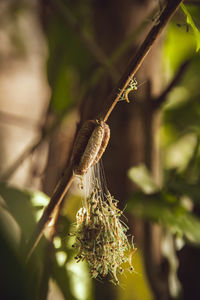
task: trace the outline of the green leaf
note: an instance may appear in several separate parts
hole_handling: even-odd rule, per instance
[[[176,201],[176,197],[167,193],[159,193],[150,195],[146,195],[142,193],[134,193],[128,203],[128,210],[134,214],[143,218],[163,225],[169,229],[172,233],[180,235],[185,237],[189,242],[193,243],[200,244],[200,219],[193,215],[189,212],[180,204]]]
[[[139,186],[144,193],[148,194],[153,193],[159,190],[159,188],[154,181],[151,176],[146,166],[141,164],[142,165],[136,166],[138,167],[133,167],[129,170],[128,175],[131,180]]]
[[[14,187],[8,186],[2,183],[0,186],[0,194],[5,201],[8,210],[14,218],[19,225],[23,234],[25,238],[29,238],[32,233],[34,229],[36,224],[36,220],[41,216],[44,206],[48,203],[49,199],[46,195],[41,192],[37,191],[20,190]]]
[[[23,300],[30,299],[29,294],[32,292],[27,290],[27,277],[24,269],[22,264],[16,251],[13,247],[10,242],[10,237],[6,234],[0,226],[0,271],[1,269],[0,276],[0,299],[19,299]],[[7,225],[10,226],[10,224]]]
[[[5,284],[6,289],[12,286],[13,291],[5,291],[8,295],[8,297],[1,298],[1,290],[0,293],[0,299],[11,299],[15,298],[20,299],[39,299],[38,297],[40,290],[40,284],[44,268],[44,250],[46,250],[45,238],[42,238],[34,253],[26,266],[24,259],[25,241],[29,239],[35,229],[37,216],[39,217],[38,213],[41,214],[41,211],[48,202],[49,198],[41,192],[22,190],[2,184],[0,186],[0,194],[2,198],[0,204],[0,234],[6,239],[6,243],[0,245],[0,261],[2,259],[6,261],[0,263],[0,269],[4,271],[6,280],[9,282]],[[24,292],[28,291],[28,296],[19,296],[19,293]],[[16,287],[15,291],[15,284],[19,286],[20,291]],[[23,286],[23,290],[21,291],[21,285]],[[13,297],[9,296],[13,292]]]
[[[26,238],[28,238],[33,231],[33,230],[35,226],[36,222],[35,223],[34,213],[31,202],[31,197],[29,193],[25,191],[20,190],[16,188],[6,186],[6,185],[1,184],[0,187],[0,195],[2,196],[5,201],[9,211],[11,214],[15,219],[19,225],[22,231]]]
[[[188,32],[186,32],[185,28],[181,27],[178,27],[176,23],[171,22],[168,26],[166,34],[166,37],[163,49],[163,61],[165,78],[169,79],[170,77],[173,78],[173,77],[179,68],[181,64],[195,55],[196,41],[194,35],[188,34]]]
[[[197,52],[200,48],[200,33],[193,20],[191,16],[191,15],[188,10],[184,4],[181,4],[181,7],[187,18],[187,23],[192,27],[196,40],[196,50]]]
[[[173,171],[171,170],[167,173],[166,177],[167,177],[164,185],[167,190],[171,193],[180,197],[181,196],[187,195],[189,198],[193,200],[193,202],[197,204],[198,205],[200,205],[200,189],[199,182],[193,183],[192,181],[190,184],[189,180],[188,180],[181,176],[181,174],[173,173]]]
[[[1,196],[0,197],[0,229],[4,234],[4,235],[6,238],[8,243],[10,243],[10,246],[14,248],[15,249],[17,249],[19,246],[21,238],[21,230],[18,224],[14,218],[9,212],[5,202]]]

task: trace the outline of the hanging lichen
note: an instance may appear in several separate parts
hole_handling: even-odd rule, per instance
[[[84,185],[89,185],[84,205],[76,214],[76,227],[73,235],[75,235],[75,242],[72,246],[78,250],[78,252],[75,258],[77,262],[85,259],[88,264],[92,278],[100,277],[104,277],[109,274],[110,274],[114,283],[119,285],[118,277],[118,273],[122,273],[124,271],[122,265],[128,262],[130,271],[134,271],[131,260],[132,253],[135,251],[134,246],[129,244],[126,234],[128,227],[120,218],[122,212],[117,206],[118,201],[112,197],[109,191],[105,187],[105,182],[103,188],[100,176],[94,175],[91,174],[86,177]]]

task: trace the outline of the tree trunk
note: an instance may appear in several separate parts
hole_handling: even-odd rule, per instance
[[[111,129],[111,137],[108,149],[104,155],[104,159],[107,180],[109,188],[116,198],[120,200],[120,205],[122,209],[131,192],[134,188],[132,183],[127,179],[127,172],[130,167],[143,163],[148,167],[157,182],[161,182],[160,173],[160,163],[158,147],[155,139],[155,135],[160,125],[160,115],[154,112],[152,106],[151,97],[157,95],[160,89],[159,63],[160,47],[157,43],[142,66],[140,71],[136,75],[137,81],[140,83],[146,82],[131,99],[131,103],[121,102],[118,103],[108,122]],[[95,11],[94,15],[97,43],[101,46],[108,56],[117,49],[126,38],[128,34],[136,29],[140,22],[144,20],[152,8],[152,1],[125,1],[121,0],[99,1],[95,1]],[[161,272],[160,267],[162,260],[160,252],[160,229],[156,229],[147,222],[142,225],[137,223],[133,230],[136,244],[144,248],[145,261],[148,278],[156,299],[169,299],[167,273],[161,278]],[[106,76],[99,84],[94,97],[98,103],[108,96],[113,85]],[[146,32],[139,38],[141,39],[134,42],[122,58],[121,57],[116,66],[120,73],[124,71],[130,58],[135,54],[135,50]],[[102,285],[97,282],[95,295],[97,300],[110,297],[111,289],[102,289]],[[143,238],[135,231],[141,232],[141,226],[143,226]],[[147,243],[150,243],[151,249],[147,249]],[[137,104],[133,101],[137,98]]]

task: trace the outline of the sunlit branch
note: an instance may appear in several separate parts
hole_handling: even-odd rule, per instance
[[[54,132],[54,129],[47,132],[26,148],[23,152],[9,168],[1,177],[1,181],[7,181],[13,174],[18,168],[24,160],[36,150],[46,140],[50,137],[52,132]],[[128,48],[130,44],[135,38],[139,31],[140,32],[144,27],[147,23],[146,19],[130,36],[113,54],[109,59],[110,63],[109,65],[113,64]],[[99,79],[104,72],[102,68],[98,68],[98,70],[92,75],[92,79],[88,82],[93,82],[93,78],[97,78]],[[74,18],[70,12],[71,19],[72,17],[73,22],[71,21],[76,28],[79,28],[79,33],[80,31],[80,26]],[[101,62],[105,67],[105,62],[107,59],[103,53],[103,57],[101,57]],[[82,98],[81,96],[82,99],[84,94],[85,95],[91,84],[90,84],[83,93]],[[155,10],[154,10],[150,13],[150,17],[155,15]],[[61,11],[58,2],[54,3],[51,4],[53,5],[58,5],[59,7],[59,12]],[[21,116],[19,122],[20,124],[21,122]],[[86,34],[81,31],[81,34]],[[58,128],[56,124],[55,129]],[[65,11],[67,12],[66,8],[65,6]],[[16,122],[18,123],[18,121],[16,118]]]
[[[165,8],[153,27],[150,31],[146,38],[128,67],[127,70],[122,77],[115,91],[115,97],[113,102],[113,96],[108,101],[106,109],[100,114],[100,118],[106,121],[123,93],[129,84],[130,80],[135,74],[140,67],[146,56],[149,52],[162,31],[169,20],[175,12],[178,7],[182,1],[180,0],[168,0]],[[46,226],[50,220],[52,214],[57,205],[60,205],[73,181],[74,177],[72,167],[72,165],[69,165],[64,176],[62,178],[58,184],[50,200],[49,204],[46,208],[43,215],[38,223],[34,234],[30,240],[28,244],[27,251],[27,257],[29,258],[37,245],[41,237]]]
[[[170,19],[173,15],[180,4],[181,4],[182,0],[168,0],[165,8],[158,19],[156,20],[155,24],[150,31],[142,44],[139,48],[135,56],[131,61],[127,69],[117,85],[107,103],[104,112],[100,114],[100,118],[102,118],[106,122],[112,111],[128,86],[130,81],[134,76],[142,64],[145,58],[160,35],[165,26]]]
[[[45,228],[51,220],[53,216],[54,210],[60,205],[71,185],[74,179],[74,175],[71,167],[69,167],[61,179],[58,183],[54,191],[49,203],[44,212],[36,227],[36,228],[27,246],[26,253],[26,259],[28,260],[32,254],[43,234]]]

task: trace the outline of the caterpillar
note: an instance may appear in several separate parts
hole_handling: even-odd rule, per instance
[[[89,120],[85,122],[80,130],[75,143],[72,155],[73,170],[76,175],[82,175],[86,173],[89,168],[97,163],[103,154],[107,146],[110,136],[110,131],[109,127],[105,122],[96,120]]]

